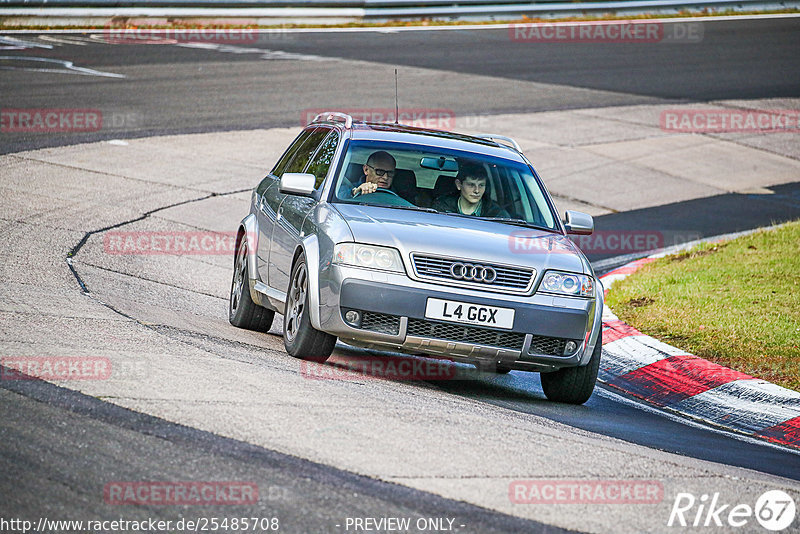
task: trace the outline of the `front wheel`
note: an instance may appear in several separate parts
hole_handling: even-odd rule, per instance
[[[336,342],[336,337],[315,329],[310,322],[310,316],[308,292],[308,270],[305,259],[302,255],[294,265],[287,294],[284,314],[283,329],[284,343],[287,353],[295,357],[320,363],[325,362],[332,352]]]
[[[547,398],[552,401],[573,404],[583,404],[589,399],[594,389],[599,369],[602,349],[602,331],[598,336],[596,345],[589,362],[586,366],[563,368],[554,372],[540,374],[542,387]]]

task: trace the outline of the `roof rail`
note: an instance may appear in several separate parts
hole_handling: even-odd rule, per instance
[[[351,128],[353,120],[352,116],[344,113],[331,111],[327,111],[317,115],[311,122],[312,123],[323,121],[332,121],[332,119],[342,119],[344,122],[345,128]]]
[[[504,141],[510,144],[509,148],[513,148],[518,152],[522,153],[520,145],[512,138],[507,136],[496,134],[479,134],[474,137],[490,140],[500,141]]]

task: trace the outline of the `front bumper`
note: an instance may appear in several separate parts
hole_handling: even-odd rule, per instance
[[[337,336],[344,341],[358,346],[411,353],[420,353],[487,366],[501,364],[511,368],[534,371],[550,371],[564,367],[583,365],[588,362],[596,337],[590,334],[600,326],[599,315],[602,310],[602,299],[584,299],[541,295],[521,296],[490,294],[474,290],[454,288],[415,281],[400,274],[377,273],[357,268],[333,265],[328,272],[327,283],[320,283],[321,329]],[[509,331],[434,320],[424,317],[428,297],[491,306],[515,309],[513,328]],[[357,329],[344,321],[344,314],[349,310],[357,310],[363,318]],[[577,350],[563,356],[563,347],[567,341],[576,342]]]

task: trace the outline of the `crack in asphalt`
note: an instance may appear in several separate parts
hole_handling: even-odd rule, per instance
[[[94,263],[84,262],[83,265],[107,272],[133,278],[137,280],[145,281],[176,289],[225,301],[228,299],[227,298],[197,290],[175,285],[170,283],[152,279],[142,276],[129,273],[98,265]],[[86,293],[90,294],[87,289]]]
[[[221,193],[213,192],[201,197],[181,201],[147,211],[140,216],[98,229],[87,232],[79,242],[69,251],[65,260],[78,283],[84,293],[91,294],[82,279],[73,265],[72,260],[86,243],[91,236],[98,234],[136,222],[141,221],[156,213],[179,206],[201,201],[218,196],[227,196],[252,190],[247,188]],[[132,319],[134,318],[129,316],[109,305],[102,303],[114,311]]]
[[[68,252],[65,261],[80,287],[82,293],[103,306],[126,319],[130,320],[158,334],[173,340],[210,353],[217,357],[222,357],[230,360],[234,359],[199,346],[176,335],[171,335],[170,331],[196,337],[204,335],[189,330],[162,324],[147,323],[133,316],[100,299],[90,291],[75,266],[73,260],[91,236],[141,221],[156,213],[179,206],[202,201],[216,197],[233,195],[252,190],[247,188],[219,193],[215,192],[196,198],[188,199],[150,210],[137,217],[85,233],[81,240]],[[222,300],[222,297],[188,289],[166,283],[139,277],[128,273],[124,273],[89,263],[84,265],[110,272],[156,283],[177,289]],[[251,349],[256,348],[260,351],[275,351],[268,348],[212,336],[207,338],[233,346]]]
[[[282,351],[241,341],[232,340],[220,337],[193,331],[169,325],[157,325],[153,327],[160,331],[172,331],[177,334],[187,336],[193,339],[183,341],[188,344],[192,344],[192,341],[200,340],[238,348],[243,348],[256,350],[273,352],[281,355]],[[265,334],[278,337],[281,337],[280,334],[265,332]],[[169,333],[160,332],[170,337]],[[200,343],[196,347],[201,348]]]

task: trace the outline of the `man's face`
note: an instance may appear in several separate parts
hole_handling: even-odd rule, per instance
[[[390,161],[377,160],[364,165],[363,168],[366,179],[367,182],[374,183],[380,188],[390,188],[395,172],[395,164]]]
[[[462,181],[456,180],[456,185],[460,192],[461,197],[470,204],[476,204],[480,201],[486,190],[486,179],[481,177],[467,177]]]

